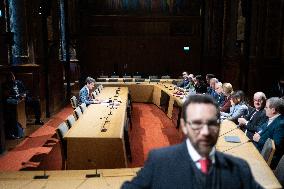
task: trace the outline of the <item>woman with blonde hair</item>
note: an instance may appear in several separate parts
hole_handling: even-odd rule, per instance
[[[231,84],[229,83],[223,83],[222,87],[223,89],[222,93],[223,93],[225,97],[225,101],[223,103],[220,107],[220,111],[223,112],[229,113],[231,105],[231,96],[233,92],[233,88]]]

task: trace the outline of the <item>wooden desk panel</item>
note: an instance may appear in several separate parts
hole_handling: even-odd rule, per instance
[[[220,136],[217,142],[216,146],[217,150],[246,160],[248,162],[254,176],[257,181],[265,188],[281,188],[280,184],[267,164],[259,152],[255,147],[252,142],[248,142],[249,140],[245,135],[240,129],[236,129],[235,130],[236,126],[233,122],[225,120],[221,125]],[[232,143],[226,142],[224,138],[226,136],[237,136],[241,139],[241,143]]]
[[[69,189],[87,189],[91,188],[108,189],[119,189],[123,183],[127,180],[131,180],[136,174],[139,169],[135,168],[131,169],[126,168],[124,169],[107,169],[97,170],[102,175],[97,178],[85,178],[85,174],[91,174],[95,173],[95,170],[80,170],[74,171],[70,170],[66,171],[47,171],[46,173],[50,177],[46,180],[35,180],[32,178],[36,175],[43,175],[42,171],[35,171],[13,172],[0,172],[0,189],[16,189],[20,188],[29,189],[52,188]]]
[[[94,104],[90,105],[81,117],[76,122],[68,132],[65,138],[67,141],[67,169],[83,169],[106,168],[118,168],[127,167],[127,163],[125,151],[124,138],[123,131],[124,133],[124,127],[126,123],[126,112],[128,96],[128,90],[125,86],[121,88],[118,97],[115,97],[117,87],[106,87],[98,96],[99,99],[107,99],[111,98],[112,100],[116,99],[122,102],[116,109],[110,109],[109,105],[103,104]],[[105,123],[106,132],[101,132],[101,129],[104,124],[106,119],[110,122]],[[112,115],[109,115],[110,111]]]

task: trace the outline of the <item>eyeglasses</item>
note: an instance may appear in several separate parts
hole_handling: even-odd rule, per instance
[[[219,128],[220,124],[220,120],[219,119],[215,120],[215,119],[213,120],[209,120],[206,122],[204,122],[200,120],[194,120],[186,121],[187,124],[190,125],[193,130],[201,130],[206,124],[208,128],[208,129],[215,130],[218,128]]]

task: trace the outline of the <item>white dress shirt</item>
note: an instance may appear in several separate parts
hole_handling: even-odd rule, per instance
[[[199,162],[200,159],[205,159],[205,157],[202,157],[195,149],[192,145],[189,139],[186,139],[186,143],[189,155],[194,162],[198,169],[201,169],[201,164]],[[209,154],[209,157],[211,161],[212,164],[216,163],[215,162],[215,154],[216,150],[214,146]]]

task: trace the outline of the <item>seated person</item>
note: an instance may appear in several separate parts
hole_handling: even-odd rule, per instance
[[[94,79],[91,77],[87,77],[86,79],[86,83],[84,87],[80,90],[79,95],[79,104],[85,103],[87,106],[91,104],[100,103],[101,101],[102,100],[94,99],[93,100],[92,95],[90,95],[91,91],[94,87],[95,83],[95,79]]]
[[[190,93],[195,91],[193,81],[193,76],[194,78],[193,74],[189,74],[187,77],[188,83],[185,87],[181,88],[178,88],[179,91],[186,92],[190,92]]]
[[[254,108],[251,109],[247,115],[242,118],[238,118],[238,122],[240,127],[244,130],[247,136],[252,140],[254,133],[257,132],[259,126],[260,126],[266,122],[267,121],[267,117],[264,109],[266,102],[266,97],[264,93],[262,92],[256,92],[254,95],[253,100]]]
[[[188,74],[185,70],[182,74],[183,80],[183,81],[177,84],[177,87],[180,88],[186,88],[184,87],[188,86],[189,83]]]
[[[217,82],[215,85],[215,93],[213,93],[213,97],[216,101],[219,106],[219,107],[224,103],[225,99],[225,97],[222,92],[223,91],[222,84],[221,82]]]
[[[25,105],[33,108],[35,116],[35,124],[38,125],[43,125],[44,123],[40,120],[41,116],[41,112],[40,103],[39,99],[37,97],[36,99],[31,97],[25,87],[22,81],[18,80],[16,80],[15,76],[11,71],[7,76],[6,81],[3,83],[2,88],[4,92],[4,102],[6,105],[8,101],[15,100],[20,100],[24,99],[25,101]]]
[[[215,78],[215,75],[213,74],[206,74],[206,83],[208,87],[210,86],[210,82],[211,78]]]
[[[205,94],[207,91],[207,87],[203,78],[201,75],[197,75],[194,79],[195,83],[194,82],[194,87],[197,94]]]
[[[211,78],[210,80],[210,84],[208,88],[207,86],[207,94],[211,95],[213,98],[215,94],[215,86],[218,81],[218,79],[216,78]]]
[[[269,98],[266,102],[265,110],[266,112],[266,116],[268,117],[268,121],[261,125],[258,130],[253,136],[254,145],[256,146],[259,151],[261,151],[267,139],[270,138],[274,140],[276,149],[270,165],[273,170],[277,165],[281,157],[283,156],[284,152],[284,115],[280,113],[283,113],[284,103],[283,99],[281,99],[277,97],[271,97],[273,98]]]
[[[231,96],[233,92],[233,88],[231,84],[229,83],[223,83],[222,88],[222,92],[225,97],[223,104],[221,104],[220,109],[221,112],[224,112],[229,113],[230,112],[231,102]]]
[[[237,91],[236,91],[232,94],[231,101],[232,106],[230,107],[230,111],[229,113],[221,112],[221,115],[222,119],[227,119],[232,121],[236,123],[237,123],[238,118],[239,118],[246,115],[248,111],[248,108],[244,101],[244,92],[240,90],[239,90]]]

